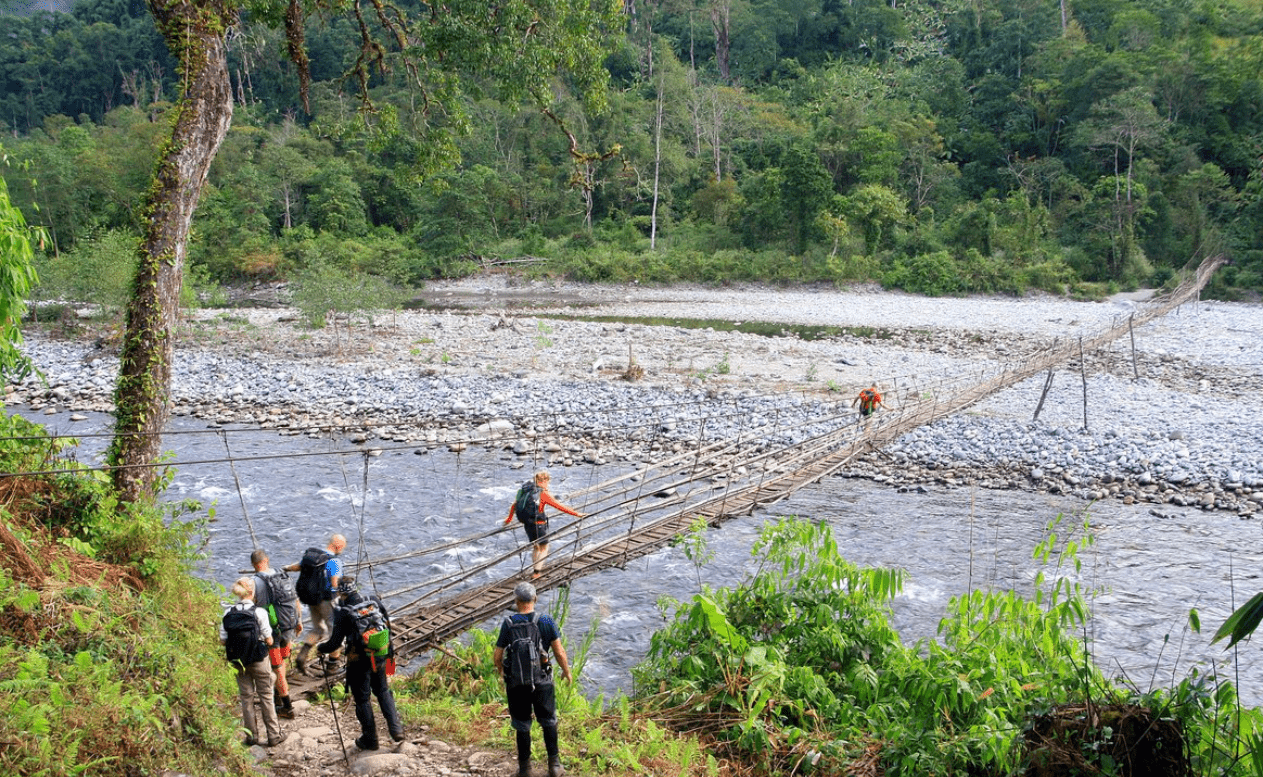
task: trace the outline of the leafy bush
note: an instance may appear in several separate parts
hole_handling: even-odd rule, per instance
[[[961,275],[960,269],[948,251],[938,251],[933,253],[898,258],[891,269],[882,277],[882,285],[888,288],[897,288],[910,292],[936,296],[958,295],[968,291],[968,284]]]
[[[632,672],[638,696],[659,710],[676,709],[726,743],[723,750],[760,766],[763,773],[787,772],[825,757],[832,764],[857,754],[865,735],[861,710],[878,699],[881,668],[906,652],[889,621],[889,602],[901,589],[904,576],[899,570],[861,569],[841,559],[828,526],[788,520],[765,528],[752,552],[759,557],[756,575],[736,589],[703,593],[677,608],[671,623],[653,636],[647,659]]]
[[[889,624],[889,603],[904,581],[899,570],[858,569],[841,558],[827,526],[788,520],[765,527],[753,551],[758,558],[756,572],[736,589],[705,592],[677,606],[668,625],[653,636],[648,657],[633,672],[640,704],[674,726],[714,736],[719,756],[746,764],[758,774],[847,773],[859,760],[890,775],[964,774],[1005,775],[1023,772],[1022,731],[1033,716],[1067,702],[1137,704],[1180,720],[1189,737],[1194,762],[1213,766],[1198,774],[1252,774],[1263,748],[1263,714],[1235,709],[1235,691],[1226,683],[1210,689],[1194,676],[1169,693],[1139,694],[1106,678],[1092,662],[1082,638],[1088,616],[1079,552],[1093,542],[1090,533],[1062,532],[1059,516],[1034,554],[1045,570],[1038,573],[1030,599],[1009,591],[975,591],[953,599],[939,629],[940,639],[905,648]],[[1111,774],[1107,755],[1087,753],[1086,762]]]
[[[6,507],[0,510],[0,546],[13,562],[0,577],[0,707],[7,711],[0,719],[0,772],[9,775],[81,774],[86,775],[154,774],[168,770],[245,775],[249,768],[237,742],[237,704],[231,670],[223,659],[213,626],[220,613],[214,595],[190,573],[201,541],[201,524],[184,522],[153,507],[122,513],[114,509],[103,480],[82,472],[48,478],[13,476],[5,480]],[[1,417],[0,465],[9,473],[75,468],[73,463],[52,458],[59,444],[43,437],[41,429],[19,418]]]
[[[308,324],[315,328],[324,328],[330,315],[346,317],[350,324],[359,319],[371,322],[374,312],[398,309],[411,296],[408,292],[393,285],[382,277],[365,273],[352,273],[322,261],[316,261],[297,277],[297,289],[293,293],[293,303],[302,313]]]
[[[36,291],[40,300],[67,300],[93,306],[99,318],[117,318],[127,303],[137,264],[138,237],[116,230],[109,230],[88,239],[80,240],[72,250],[58,256],[42,255],[38,257],[36,265],[41,281]]]

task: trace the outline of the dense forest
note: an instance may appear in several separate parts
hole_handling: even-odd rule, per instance
[[[1263,287],[1263,5],[1247,0],[624,0],[625,31],[608,45],[609,105],[599,113],[568,97],[563,83],[550,110],[524,109],[475,92],[456,110],[439,115],[427,100],[443,83],[418,83],[398,52],[382,49],[380,67],[365,83],[350,77],[362,52],[352,19],[309,20],[306,35],[312,84],[306,106],[282,31],[248,17],[229,34],[236,112],[199,209],[189,254],[193,278],[202,286],[252,279],[365,281],[403,287],[509,260],[581,281],[867,281],[929,294],[1045,290],[1085,294],[1166,282],[1208,254],[1230,256],[1211,293],[1253,299]],[[79,0],[69,12],[17,12],[25,3],[0,3],[0,108],[6,180],[14,203],[50,236],[39,272],[54,290],[82,278],[126,277],[142,202],[178,75],[142,0]]]

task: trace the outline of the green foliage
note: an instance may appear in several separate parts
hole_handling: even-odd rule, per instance
[[[382,277],[365,273],[352,273],[335,266],[316,261],[297,277],[297,288],[293,295],[293,303],[302,313],[308,324],[315,328],[323,328],[331,317],[344,317],[350,325],[361,319],[371,324],[375,313],[398,309],[410,296],[407,292],[394,286]]]
[[[474,272],[482,259],[534,259],[530,272],[595,282],[876,281],[936,294],[1073,290],[1079,283],[1160,284],[1191,259],[1219,252],[1233,256],[1208,293],[1247,299],[1263,287],[1257,139],[1262,133],[1258,4],[1233,2],[1211,14],[1152,0],[1079,6],[1063,26],[1054,6],[982,0],[968,11],[918,0],[893,6],[833,3],[815,10],[779,0],[758,0],[729,7],[727,50],[685,5],[661,4],[635,20],[616,16],[621,4],[514,0],[497,6],[501,26],[543,19],[516,47],[511,34],[487,34],[480,4],[455,4],[410,31],[415,51],[443,51],[391,72],[358,72],[377,111],[359,116],[344,92],[344,63],[364,63],[353,24],[331,12],[326,26],[310,22],[311,114],[300,110],[291,72],[261,53],[283,46],[278,5],[252,2],[231,67],[251,75],[200,208],[188,257],[212,279],[289,278],[298,270],[291,231],[365,247],[390,267],[364,268],[402,284]],[[0,44],[0,77],[13,87],[0,100],[12,154],[31,167],[8,186],[28,223],[45,226],[58,252],[112,230],[133,230],[176,75],[150,20],[137,7],[90,3],[72,12],[23,19]],[[556,83],[578,85],[586,100],[553,94]],[[381,52],[390,63],[406,55],[387,35]],[[342,6],[322,0],[310,8],[336,12]],[[604,33],[623,34],[606,48],[598,40]]]
[[[889,624],[889,602],[900,590],[904,575],[897,570],[858,569],[841,558],[826,526],[787,519],[765,527],[754,550],[757,571],[735,589],[702,593],[677,607],[667,626],[653,636],[647,660],[632,671],[640,703],[676,727],[710,731],[720,744],[717,753],[751,765],[756,773],[844,773],[853,759],[872,757],[864,746],[880,737],[882,770],[891,775],[1020,773],[1023,768],[1020,740],[1027,720],[1062,703],[1135,703],[1177,718],[1192,736],[1194,760],[1210,767],[1198,774],[1250,774],[1260,754],[1259,711],[1235,711],[1235,690],[1223,683],[1212,688],[1195,672],[1173,689],[1140,695],[1107,679],[1092,662],[1083,636],[1089,615],[1080,554],[1094,542],[1087,523],[1065,529],[1059,516],[1034,554],[1041,567],[1030,598],[1011,591],[973,591],[952,600],[936,639],[905,648]],[[1088,762],[1109,770],[1108,756],[1088,754]],[[1228,765],[1230,751],[1238,754],[1242,763]]]
[[[688,531],[674,538],[671,544],[682,551],[687,559],[693,564],[697,578],[699,592],[703,587],[701,573],[703,567],[715,559],[715,552],[710,548],[706,535],[709,524],[703,516],[697,516],[690,525]]]
[[[215,596],[190,573],[204,538],[201,523],[187,523],[155,508],[117,513],[101,479],[75,472],[41,479],[17,478],[14,498],[0,514],[8,532],[19,537],[30,559],[51,560],[37,578],[0,571],[0,610],[19,617],[7,617],[0,631],[0,705],[9,713],[0,719],[0,772],[11,775],[156,773],[172,769],[189,773],[246,774],[244,754],[236,744],[235,685],[214,634],[219,611]],[[59,443],[42,436],[42,429],[16,417],[2,417],[0,460],[6,472],[75,468],[74,463],[53,458]]]
[[[37,263],[41,279],[39,290],[40,298],[47,301],[64,300],[91,306],[94,316],[102,320],[119,320],[127,302],[138,259],[138,240],[133,234],[115,230],[108,230],[98,235],[80,240],[73,249],[60,255],[42,255]]]
[[[39,279],[33,266],[34,254],[31,243],[31,234],[28,230],[22,213],[12,205],[4,179],[0,177],[0,376],[7,379],[24,377],[31,369],[31,365],[18,349],[22,341],[19,326],[26,308],[26,296]],[[0,146],[0,164],[7,164],[7,157]]]
[[[1263,620],[1263,592],[1258,592],[1248,602],[1237,609],[1225,621],[1212,639],[1212,643],[1220,641],[1227,637],[1231,637],[1226,649],[1232,647],[1242,640],[1253,634]]]
[[[890,287],[932,296],[944,296],[965,293],[967,289],[965,280],[961,277],[959,267],[949,253],[944,250],[930,254],[924,254],[911,257],[900,257],[883,279],[883,284]]]
[[[841,558],[826,525],[784,521],[765,528],[752,553],[758,558],[758,573],[734,590],[700,594],[678,608],[671,623],[653,636],[647,660],[632,672],[640,697],[653,696],[655,707],[694,710],[726,722],[720,735],[732,748],[774,771],[805,759],[819,744],[836,752],[844,748],[822,726],[825,721],[858,723],[853,712],[858,701],[873,699],[879,685],[874,670],[905,651],[889,622],[889,602],[900,590],[904,575],[896,570],[859,569]]]

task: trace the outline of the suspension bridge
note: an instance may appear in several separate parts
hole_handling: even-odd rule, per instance
[[[1132,315],[1097,333],[1053,344],[1016,362],[981,367],[975,372],[928,384],[909,379],[887,391],[894,407],[862,420],[843,405],[809,423],[813,432],[805,441],[778,444],[769,430],[744,432],[736,438],[709,442],[569,494],[567,500],[586,516],[550,530],[550,556],[541,577],[533,581],[541,591],[568,585],[571,581],[610,568],[617,568],[664,547],[702,522],[713,527],[785,499],[794,492],[838,472],[863,452],[875,449],[913,429],[962,410],[1003,389],[1063,365],[1083,361],[1084,355],[1133,332],[1138,327],[1195,298],[1224,259],[1216,257],[1205,260],[1181,286],[1142,305]],[[390,609],[396,649],[401,663],[439,646],[468,629],[504,613],[511,604],[514,585],[530,576],[529,562],[521,563],[529,546],[524,544],[455,574],[379,593]],[[481,543],[501,531],[517,531],[517,526],[506,527],[393,556],[347,564],[347,573],[358,575],[386,565]],[[298,693],[317,689],[320,680],[298,676],[290,681]]]

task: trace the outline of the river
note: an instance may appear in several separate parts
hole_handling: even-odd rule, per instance
[[[763,523],[785,515],[828,521],[844,557],[861,566],[900,566],[909,573],[904,592],[894,603],[895,624],[906,641],[932,637],[951,597],[971,589],[994,587],[1029,593],[1038,567],[1031,554],[1056,515],[1088,515],[1096,544],[1084,553],[1080,583],[1094,590],[1089,637],[1097,663],[1113,676],[1124,676],[1141,689],[1169,683],[1195,665],[1234,677],[1232,655],[1208,640],[1232,609],[1259,590],[1260,523],[1230,515],[1164,505],[1159,516],[1146,505],[1107,501],[1089,505],[1075,499],[1015,491],[936,487],[901,492],[871,481],[836,477],[802,490],[770,510],[730,521],[706,536],[714,560],[700,568],[700,581],[714,587],[735,585],[749,572],[751,545]],[[517,485],[528,477],[532,463],[509,452],[472,447],[458,455],[446,449],[385,444],[382,454],[367,457],[351,442],[240,428],[219,432],[198,419],[176,417],[163,441],[177,467],[167,496],[172,500],[195,499],[214,509],[201,574],[226,586],[247,566],[253,535],[279,565],[297,560],[306,546],[322,545],[335,530],[349,537],[348,558],[381,558],[489,531],[500,526]],[[572,654],[595,623],[596,633],[580,683],[588,696],[631,690],[630,668],[645,656],[651,632],[664,622],[658,602],[664,597],[686,599],[698,591],[699,571],[680,550],[670,548],[572,583],[565,637]],[[442,554],[379,566],[360,585],[387,593],[418,581],[453,575],[520,545],[521,531],[510,531]],[[105,438],[87,436],[107,430],[108,416],[88,412],[84,421],[25,411],[55,433],[82,435],[77,460],[96,464]],[[624,471],[610,465],[553,468],[553,492],[559,499]],[[1258,646],[1246,643],[1238,651],[1240,696],[1251,706],[1263,705],[1263,677],[1256,671]],[[1204,633],[1187,632],[1189,609],[1198,609]],[[541,610],[556,604],[555,592],[541,595]],[[1065,533],[1084,520],[1068,517],[1059,531]],[[485,573],[476,582],[508,574],[508,568]]]

